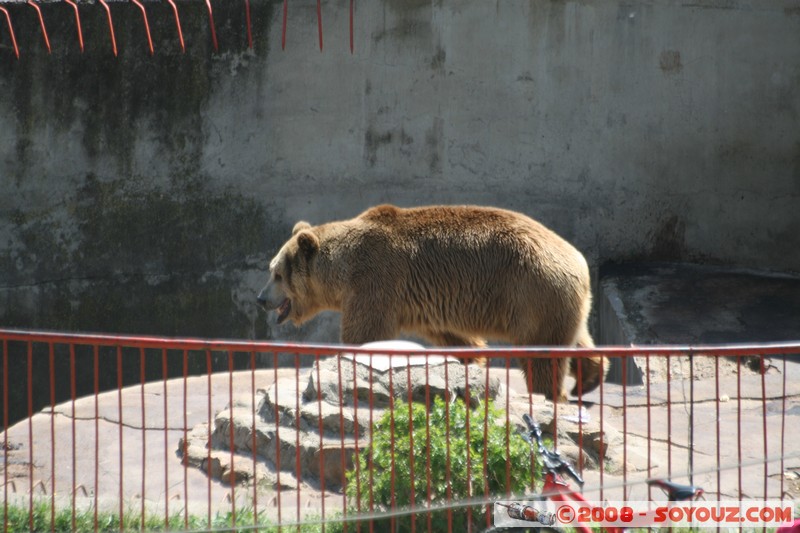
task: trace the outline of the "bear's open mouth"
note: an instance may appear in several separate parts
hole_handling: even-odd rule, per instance
[[[278,313],[277,324],[280,324],[285,321],[289,314],[291,310],[291,299],[287,298],[283,300],[283,301],[277,309]]]

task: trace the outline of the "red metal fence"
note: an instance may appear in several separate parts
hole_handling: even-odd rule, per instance
[[[351,348],[255,342],[73,334],[0,330],[2,348],[3,492],[4,530],[15,511],[25,515],[33,529],[36,512],[46,505],[45,527],[55,529],[66,512],[67,530],[88,515],[93,529],[101,529],[110,515],[136,529],[160,523],[169,528],[211,527],[222,515],[241,525],[327,524],[328,530],[384,530],[373,523],[354,521],[363,514],[381,518],[411,516],[410,530],[441,530],[431,509],[445,508],[447,529],[458,529],[455,516],[469,500],[467,524],[490,525],[490,502],[520,492],[513,482],[522,471],[527,492],[535,492],[540,481],[527,455],[523,461],[510,460],[521,440],[516,431],[522,413],[530,413],[546,427],[556,446],[572,459],[587,481],[583,492],[590,498],[615,501],[656,499],[643,480],[656,476],[699,485],[718,499],[800,499],[800,445],[795,428],[800,427],[800,342],[743,346],[601,348],[590,350],[528,348],[416,351],[410,348]],[[541,396],[527,394],[517,359],[585,357],[599,354],[615,359],[623,379],[566,402],[548,402]],[[379,466],[377,438],[389,438],[390,467]],[[442,355],[460,359],[489,358],[489,366],[450,364]],[[457,411],[455,398],[468,399],[471,409]],[[435,397],[443,397],[444,423],[438,417]],[[388,482],[389,501],[380,501],[379,490]],[[425,415],[409,430],[412,412]],[[640,371],[640,383],[632,384],[631,373]],[[437,454],[438,434],[446,453]],[[497,427],[500,441],[490,441]],[[427,406],[414,412],[412,404]]]

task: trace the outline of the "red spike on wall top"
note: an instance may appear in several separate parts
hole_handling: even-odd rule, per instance
[[[131,0],[139,9],[142,13],[144,26],[148,43],[148,47],[150,55],[154,55],[154,49],[149,25],[146,11],[144,5],[138,0]]]
[[[48,35],[41,10],[39,6],[31,0],[28,0],[27,4],[31,6],[36,10],[40,24],[45,45],[49,53],[51,53],[51,48],[49,39]]]
[[[81,53],[85,52],[84,51],[84,44],[81,24],[79,10],[77,4],[72,0],[65,0],[65,2],[73,8],[75,16],[78,40]]]
[[[84,32],[79,4],[83,4],[83,9],[91,9],[99,4],[105,12],[111,49],[114,56],[118,56],[119,52],[110,0],[97,0],[96,4],[87,0],[62,0],[73,10],[78,44],[81,53],[85,52]],[[12,12],[18,7],[8,8],[8,6],[29,6],[35,10],[45,47],[49,55],[52,51],[51,38],[46,26],[40,0],[25,0],[12,3],[0,0],[0,11],[5,17],[5,24],[15,56],[20,58],[20,51],[12,23]],[[154,55],[154,43],[147,11],[143,0],[128,0],[141,14],[147,49],[150,55]],[[158,0],[169,4],[174,19],[181,52],[185,53],[186,47],[178,6],[174,0]],[[219,42],[212,4],[212,0],[203,0],[207,11],[210,36],[214,51],[219,52]],[[253,50],[253,39],[250,0],[244,0],[247,47]],[[316,0],[317,35],[319,50],[323,51],[324,44],[323,35],[322,0]],[[349,53],[354,54],[354,24],[355,0],[349,0]],[[288,0],[284,0],[281,27],[281,48],[285,50],[287,38],[288,12]],[[48,7],[52,2],[46,2]]]
[[[13,28],[9,12],[4,8],[0,6],[0,11],[2,11],[5,15],[7,26],[13,46],[17,58],[18,60],[20,55],[19,50]]]

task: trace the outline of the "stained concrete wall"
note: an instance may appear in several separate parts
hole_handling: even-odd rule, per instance
[[[131,3],[112,3],[121,55],[112,57],[103,10],[97,4],[81,4],[87,50],[79,54],[71,9],[61,3],[41,5],[53,44],[52,56],[45,53],[34,11],[24,4],[8,4],[23,55],[16,61],[5,30],[0,35],[0,326],[182,335],[335,340],[335,317],[327,317],[301,330],[271,328],[253,303],[267,262],[298,218],[316,222],[349,217],[374,204],[480,203],[518,209],[548,224],[583,249],[595,271],[600,263],[633,259],[684,260],[800,272],[800,209],[800,4],[798,0],[596,1],[552,0],[388,0],[356,3],[354,53],[349,53],[347,0],[323,1],[324,50],[319,51],[315,2],[289,2],[286,50],[281,50],[281,1],[252,0],[254,49],[247,49],[243,2],[214,2],[220,53],[213,52],[203,2],[179,2],[188,53],[180,53],[171,12],[165,3],[147,3],[157,52],[148,56],[140,15]]]

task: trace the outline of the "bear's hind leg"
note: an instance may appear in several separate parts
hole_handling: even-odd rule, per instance
[[[570,359],[570,373],[576,380],[576,384],[570,393],[574,396],[579,396],[579,393],[584,394],[590,392],[599,386],[600,382],[604,380],[609,368],[609,362],[607,358],[603,356],[594,356],[596,357],[580,358],[581,372],[580,382],[578,379],[578,359],[574,357]],[[580,348],[593,348],[595,345],[591,336],[587,328],[583,325],[574,345]]]
[[[523,373],[529,394],[542,394],[549,400],[557,399],[561,403],[567,402],[567,398],[565,386],[565,377],[569,371],[570,357],[535,357],[519,358],[518,363]],[[563,328],[555,328],[548,331],[542,331],[540,327],[539,330],[525,331],[520,335],[513,339],[513,344],[520,346],[569,346],[574,338],[575,330],[567,331]]]
[[[544,395],[547,399],[552,400],[556,396],[559,403],[565,403],[567,399],[566,392],[564,388],[564,379],[569,371],[569,357],[537,358],[518,358],[518,364],[522,370],[529,394],[535,393]]]

